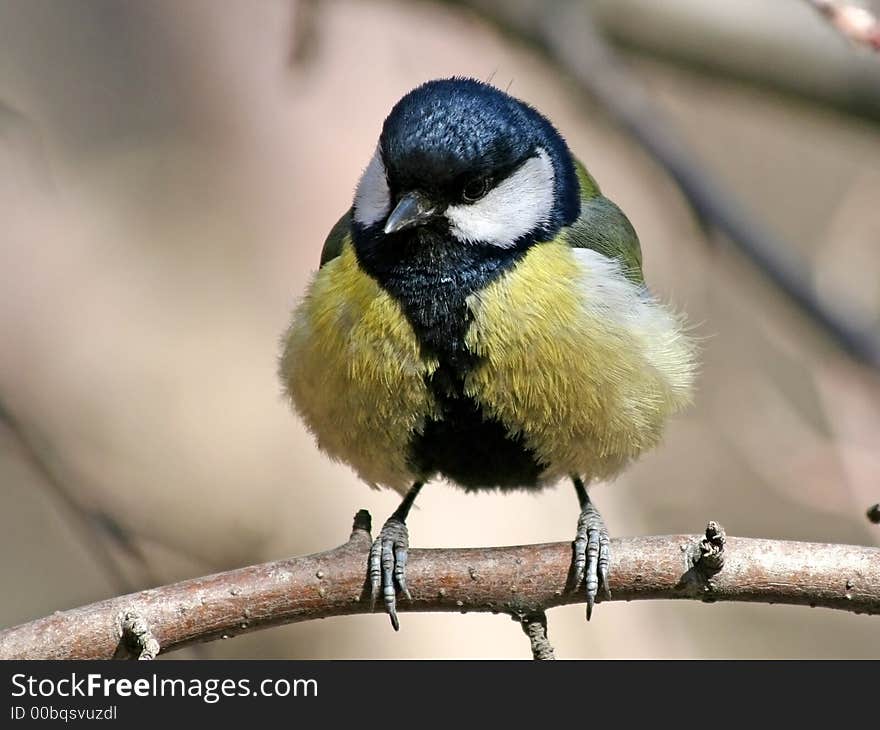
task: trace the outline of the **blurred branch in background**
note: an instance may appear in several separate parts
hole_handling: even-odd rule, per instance
[[[861,362],[880,369],[880,336],[873,330],[856,326],[827,299],[819,297],[812,286],[805,266],[787,245],[780,241],[750,213],[740,206],[732,192],[698,163],[668,124],[638,80],[628,72],[614,51],[597,30],[587,6],[580,0],[560,0],[549,4],[533,0],[509,3],[498,0],[475,0],[460,3],[454,0],[452,4],[462,4],[472,8],[493,23],[522,41],[535,45],[551,58],[587,97],[594,101],[624,128],[672,177],[703,224],[723,234],[838,346]]]
[[[119,566],[107,544],[107,540],[137,562],[150,582],[154,581],[144,557],[125,529],[109,515],[98,510],[83,505],[60,475],[60,466],[54,456],[51,446],[15,417],[4,402],[0,399],[0,420],[18,445],[22,453],[39,475],[51,494],[67,513],[78,530],[88,550],[101,566],[107,577],[117,590],[133,591],[136,587],[129,577]]]
[[[3,160],[4,155],[14,155],[22,165],[34,182],[46,189],[51,189],[52,185],[50,168],[45,150],[41,133],[37,124],[20,110],[0,99],[0,163],[8,164],[9,160]]]
[[[826,18],[836,30],[852,42],[869,47],[876,51],[880,51],[880,24],[874,14],[865,8],[846,2],[839,2],[835,0],[804,0]]]
[[[291,40],[288,65],[294,67],[304,65],[314,58],[317,48],[318,38],[317,27],[319,0],[295,0],[292,6],[291,19]]]
[[[6,403],[0,397],[0,423],[5,427],[52,496],[70,518],[80,535],[83,542],[116,591],[129,592],[137,589],[141,584],[156,585],[161,582],[152,569],[149,561],[139,546],[136,535],[110,514],[99,507],[87,505],[77,494],[78,490],[72,486],[72,480],[58,460],[50,443],[32,427],[27,425],[14,415]],[[129,573],[118,563],[119,554],[126,556],[137,566],[141,576],[141,581],[133,581]],[[180,552],[178,548],[169,546],[173,551]]]
[[[272,626],[333,616],[370,613],[370,597],[365,575],[371,540],[369,514],[363,510],[357,514],[347,543],[327,552],[253,566],[170,585],[55,614],[0,632],[0,658],[85,659],[113,658],[125,636],[122,628],[123,616],[135,616],[141,624],[141,635],[149,635],[167,652],[195,642],[212,640]],[[818,606],[868,614],[880,613],[880,548],[725,537],[716,523],[709,523],[705,536],[689,535],[613,539],[614,568],[610,578],[611,600],[688,599],[707,602],[737,601]],[[570,586],[571,542],[538,545],[490,548],[411,550],[408,565],[408,583],[413,597],[397,607],[402,611],[487,612],[509,614],[521,623],[551,607],[584,602],[585,593]]]
[[[596,21],[608,38],[631,53],[653,57],[711,77],[736,79],[874,120],[880,119],[880,86],[877,82],[877,56],[870,52],[854,53],[835,28],[812,9],[810,1],[790,0],[771,2],[764,0],[738,0],[734,3],[710,2],[703,0],[585,0],[593,10]],[[872,0],[871,7],[876,16],[880,3]]]

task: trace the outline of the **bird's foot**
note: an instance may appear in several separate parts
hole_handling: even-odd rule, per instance
[[[408,550],[408,529],[403,521],[392,516],[384,525],[378,537],[372,545],[369,560],[369,575],[371,586],[371,608],[375,609],[376,600],[381,590],[386,612],[389,614],[394,631],[400,630],[396,607],[396,595],[398,589],[406,598],[412,600],[407,586],[405,574]]]
[[[604,597],[610,598],[610,590],[608,586],[608,574],[610,559],[610,544],[608,531],[599,512],[591,502],[587,501],[582,508],[578,522],[576,537],[573,545],[574,551],[573,563],[575,591],[584,580],[587,601],[586,618],[590,620],[600,584],[603,586]]]

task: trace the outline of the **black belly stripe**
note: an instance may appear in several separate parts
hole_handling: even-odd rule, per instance
[[[502,423],[487,416],[478,404],[464,394],[464,381],[468,372],[479,364],[479,358],[467,349],[464,337],[473,319],[466,303],[467,298],[513,267],[525,252],[526,247],[505,249],[489,246],[469,246],[456,241],[441,229],[423,228],[386,238],[376,232],[355,231],[355,247],[361,267],[400,303],[420,342],[424,355],[437,358],[439,366],[427,383],[443,413],[441,419],[428,421],[422,434],[416,434],[410,446],[413,469],[427,478],[437,473],[468,489],[496,488],[509,489],[535,486],[543,467],[519,436],[510,436]]]
[[[413,464],[421,472],[427,475],[438,473],[469,490],[498,488],[512,489],[536,486],[542,469],[520,437],[511,438],[502,424],[494,419],[486,418],[480,408],[470,399],[463,397],[448,399],[444,405],[444,419],[428,421],[423,433],[417,436],[411,445]]]

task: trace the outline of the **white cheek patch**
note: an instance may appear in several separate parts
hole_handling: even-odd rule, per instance
[[[451,206],[446,211],[452,234],[459,240],[466,243],[484,243],[504,248],[512,247],[517,239],[548,223],[554,200],[554,171],[552,162],[546,151],[539,148],[537,156],[529,159],[509,177],[503,180],[480,200],[474,203]]]
[[[354,220],[363,227],[368,227],[384,219],[390,213],[390,191],[388,186],[385,167],[381,157],[381,152],[378,145],[358,184],[354,199]]]

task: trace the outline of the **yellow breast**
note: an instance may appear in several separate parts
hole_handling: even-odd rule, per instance
[[[616,262],[591,250],[571,248],[563,241],[534,246],[514,269],[468,299],[475,320],[467,335],[467,345],[484,360],[466,379],[466,392],[491,416],[501,421],[512,433],[522,434],[527,444],[548,467],[543,476],[549,482],[575,473],[590,478],[609,478],[618,472],[627,462],[659,440],[665,419],[688,403],[694,377],[694,345],[683,333],[680,321],[638,285],[625,278]]]
[[[323,449],[332,457],[350,464],[368,484],[383,484],[405,492],[416,478],[407,463],[409,445],[413,433],[421,431],[427,418],[435,413],[435,403],[424,381],[437,367],[437,362],[420,357],[418,340],[400,307],[374,280],[359,268],[351,242],[346,240],[341,255],[328,263],[316,274],[287,331],[280,367],[280,377],[295,407]]]
[[[515,267],[467,300],[474,319],[465,340],[482,361],[465,379],[465,393],[514,434],[520,434],[546,468],[542,479],[547,483],[576,473],[587,478],[610,478],[633,458],[658,442],[665,420],[689,401],[694,375],[694,349],[678,318],[623,275],[617,262],[591,250],[572,249],[563,241],[534,246]],[[279,373],[292,402],[324,451],[354,468],[365,481],[404,491],[421,476],[412,472],[408,459],[413,434],[422,432],[427,419],[441,417],[425,380],[439,367],[437,361],[420,355],[419,341],[398,303],[359,267],[351,242],[346,240],[341,254],[319,270],[294,314],[286,339]]]

